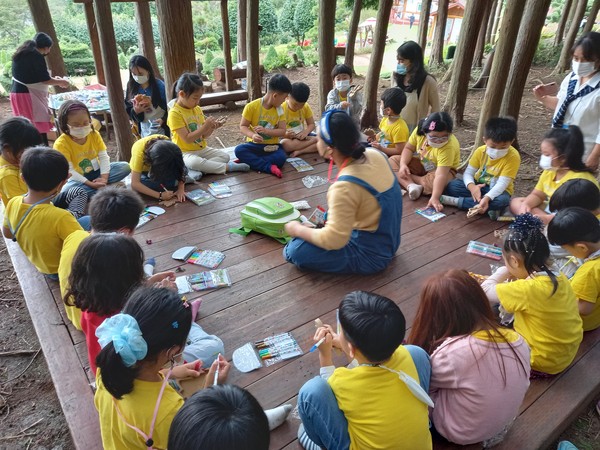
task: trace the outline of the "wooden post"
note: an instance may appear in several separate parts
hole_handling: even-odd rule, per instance
[[[102,51],[102,58],[107,84],[106,83],[113,127],[116,135],[117,152],[119,160],[129,161],[131,156],[131,150],[134,140],[130,127],[129,117],[126,113],[118,59],[118,54],[110,5],[110,0],[94,0],[94,6],[96,21],[98,29],[100,44]]]
[[[499,0],[493,0],[493,1],[490,7],[490,12],[488,20],[486,27],[485,42],[485,44],[491,43],[491,39],[492,31],[495,15],[495,11]]]
[[[555,34],[554,46],[558,46],[562,42],[564,35],[564,31],[571,14],[573,4],[573,0],[566,0],[564,4],[560,18],[557,27]]]
[[[393,0],[380,0],[379,3],[375,31],[373,35],[373,49],[365,80],[364,92],[365,106],[361,118],[361,127],[377,126],[377,115],[379,108],[379,103],[377,95],[377,91],[379,82],[379,74],[381,70],[389,21],[390,14],[393,4]],[[330,2],[320,2],[324,4]]]
[[[156,77],[161,78],[156,56],[155,45],[149,4],[147,0],[138,0],[134,3],[136,20],[138,31],[138,42],[140,51],[149,61],[154,71]]]
[[[156,5],[160,36],[167,100],[171,99],[172,91],[171,87],[184,72],[196,72],[196,67],[191,4],[190,0],[156,0]]]
[[[507,0],[507,4],[500,29],[500,38],[497,43],[495,55],[488,84],[486,89],[484,98],[480,113],[478,127],[475,139],[475,145],[478,146],[482,141],[485,123],[490,118],[498,115],[500,108],[503,95],[505,89],[517,38],[526,2],[523,0]],[[519,70],[523,70],[520,66]]]
[[[346,50],[344,64],[352,68],[354,74],[354,65],[355,43],[357,35],[358,30],[358,26],[360,22],[360,13],[362,9],[362,0],[355,0],[353,7],[351,19],[348,34],[346,46]]]
[[[449,0],[440,0],[438,3],[438,11],[432,44],[432,48],[429,61],[430,66],[442,65],[444,61],[443,55],[444,41],[444,37],[446,28],[446,24],[448,16],[448,10]]]
[[[527,0],[526,8],[523,16],[522,23],[528,25],[520,28],[512,61],[510,65],[510,71],[500,110],[500,114],[504,116],[511,116],[517,119],[520,108],[524,90],[531,65],[541,34],[550,4],[552,0]]]
[[[93,3],[91,1],[84,3],[84,8],[88,33],[89,33],[96,72],[97,79],[99,84],[106,86],[106,80],[104,72],[104,68],[102,62],[102,57],[96,21],[94,11]]]
[[[582,32],[582,34],[586,34],[592,31],[593,25],[594,25],[600,9],[600,0],[594,0],[594,2],[592,5],[590,12],[588,16],[587,21]]]
[[[223,47],[225,67],[225,76],[226,90],[229,91],[234,90],[235,82],[232,73],[232,65],[231,48],[230,35],[227,0],[221,0],[220,4],[221,6],[221,13],[223,32]]]
[[[432,0],[423,0],[421,5],[421,9],[419,21],[418,34],[418,43],[421,47],[424,54],[426,49],[428,29]]]
[[[498,0],[497,6],[495,11],[493,23],[490,44],[494,45],[497,39],[497,37],[498,27],[501,19],[503,8],[505,1],[506,0]]]
[[[242,61],[246,61],[247,57],[246,48],[246,25],[247,21],[246,17],[247,13],[247,9],[246,0],[238,0],[237,19],[237,58],[238,62]]]
[[[262,80],[260,72],[259,37],[259,32],[258,28],[259,20],[259,0],[246,0],[247,4],[246,21],[246,43],[247,65],[247,86],[249,101],[262,97]]]
[[[485,14],[484,19],[481,24],[478,36],[473,65],[473,67],[482,67],[484,53],[485,47],[485,42],[489,20],[491,16],[491,10],[493,6],[493,2],[486,2],[486,6],[487,5]]]
[[[574,15],[563,43],[561,54],[557,65],[553,72],[554,75],[561,73],[569,69],[572,55],[571,49],[575,42],[579,29],[579,25],[584,16],[587,4],[587,0],[581,0],[577,3]]]
[[[28,0],[29,7],[34,25],[37,32],[43,32],[49,35],[53,42],[52,51],[46,57],[47,64],[52,76],[66,76],[66,71],[64,62],[48,5],[47,0]],[[64,92],[65,89],[55,86],[58,92]]]
[[[466,4],[454,60],[454,68],[448,90],[448,94],[442,110],[450,113],[457,125],[462,124],[473,57],[480,25],[485,11],[485,2],[481,1],[469,1]]]
[[[319,109],[324,112],[327,101],[327,96],[333,85],[331,76],[331,72],[335,64],[335,56],[333,44],[334,40],[334,34],[336,5],[336,1],[329,1],[323,0],[319,2],[318,30],[319,62]],[[372,53],[371,58],[374,58]]]

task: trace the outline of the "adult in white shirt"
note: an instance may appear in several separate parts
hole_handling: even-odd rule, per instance
[[[572,72],[565,77],[557,94],[555,83],[538,85],[533,90],[534,94],[538,100],[548,108],[554,110],[552,126],[556,128],[560,128],[571,125],[578,125],[584,136],[585,149],[583,159],[587,166],[595,170],[599,167],[600,159],[600,33],[590,32],[580,38],[574,45],[573,50]]]

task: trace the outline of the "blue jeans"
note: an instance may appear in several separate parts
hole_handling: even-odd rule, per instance
[[[317,445],[328,450],[347,450],[350,445],[350,438],[348,432],[348,424],[343,412],[339,408],[336,398],[327,381],[319,376],[312,379],[305,383],[300,390],[298,398],[298,411],[308,437]],[[419,347],[411,345],[404,346],[409,352],[415,364],[421,386],[428,393],[431,373],[431,366],[428,354]]]
[[[108,180],[109,185],[120,181],[127,177],[131,171],[129,164],[126,162],[110,162],[110,170]],[[97,191],[97,190],[75,180],[69,180],[65,185],[62,190],[62,192],[74,186],[79,186],[87,192],[89,196],[93,196]],[[97,178],[100,176],[100,172],[101,171],[97,170],[98,175],[93,178]]]
[[[85,231],[90,231],[91,229],[91,219],[89,215],[85,215],[76,220],[78,221],[78,222]]]
[[[465,187],[463,180],[453,179],[446,187],[443,193],[445,195],[459,198],[458,208],[462,210],[467,210],[477,205],[477,203],[473,200],[471,192]],[[510,200],[510,194],[506,191],[497,197],[489,202],[488,210],[495,210],[500,211],[508,207]],[[481,188],[482,197],[483,196],[490,191],[490,187],[487,185]]]
[[[271,166],[275,165],[280,168],[283,166],[287,159],[287,155],[281,146],[274,152],[265,152],[264,150],[265,144],[258,144],[251,142],[246,142],[235,147],[235,155],[241,162],[249,165],[251,169],[266,173],[271,173]],[[270,144],[274,146],[279,144]]]
[[[149,178],[147,174],[142,173],[140,179],[141,183],[145,186],[151,189],[159,192],[163,190],[161,184],[169,190],[173,190],[173,191],[177,190],[179,182],[176,180],[165,181],[159,182],[161,181],[155,181]]]

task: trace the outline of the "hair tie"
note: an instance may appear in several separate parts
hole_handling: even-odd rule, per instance
[[[111,342],[112,342],[116,352],[121,358],[125,367],[130,367],[134,366],[136,362],[145,358],[147,354],[147,344],[142,335],[142,333],[135,318],[127,314],[121,313],[106,319],[96,330],[96,336],[102,349]]]
[[[66,112],[68,113],[73,111],[82,110],[88,110],[84,103],[77,102],[75,103],[73,103],[68,107]]]
[[[436,121],[434,121],[432,120],[429,125],[428,129],[430,130],[428,131],[434,131],[436,127]]]
[[[179,325],[177,321],[173,321],[171,325],[173,329],[178,329],[179,327]]]

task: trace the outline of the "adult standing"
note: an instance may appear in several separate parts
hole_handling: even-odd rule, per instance
[[[416,126],[419,120],[426,118],[429,114],[440,110],[440,102],[437,81],[426,70],[424,64],[423,52],[419,44],[413,41],[407,41],[400,46],[397,50],[397,66],[392,78],[392,86],[396,85],[404,90],[407,98],[406,106],[403,109],[401,115],[406,122],[411,132]]]
[[[585,147],[583,159],[587,166],[594,170],[598,168],[600,160],[600,33],[590,32],[580,38],[573,47],[572,72],[565,77],[556,95],[555,83],[537,85],[533,90],[535,96],[546,107],[555,111],[551,125],[555,128],[563,128],[573,125],[577,125],[583,134]]]
[[[48,86],[55,85],[66,88],[70,85],[67,80],[57,77],[50,77],[44,57],[50,52],[53,42],[50,36],[45,33],[41,32],[36,34],[32,40],[25,41],[14,53],[12,59],[12,83],[10,95],[10,99],[13,115],[26,117],[32,121],[47,143],[48,135],[53,127],[48,106]]]

